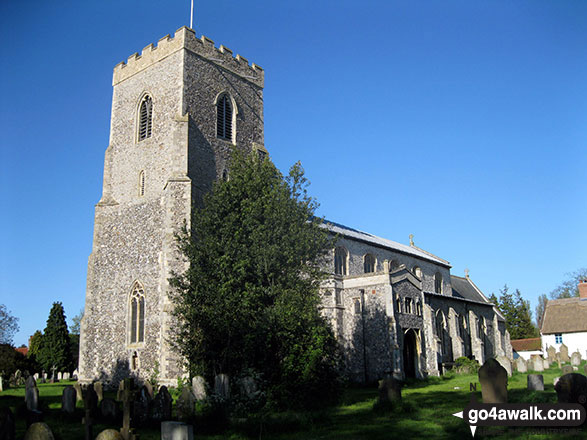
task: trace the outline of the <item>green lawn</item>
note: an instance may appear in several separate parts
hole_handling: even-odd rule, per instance
[[[426,381],[409,382],[402,392],[403,398],[402,404],[386,410],[373,410],[378,391],[374,388],[350,388],[346,390],[343,401],[339,406],[312,413],[296,412],[274,414],[261,421],[235,421],[230,429],[220,434],[206,435],[196,429],[198,439],[246,439],[255,438],[284,440],[339,439],[353,440],[372,439],[450,439],[471,438],[469,427],[460,419],[451,415],[464,409],[471,397],[470,383],[477,383],[476,397],[481,402],[480,386],[476,375],[458,375],[453,377],[431,378]],[[42,403],[46,412],[45,420],[53,430],[57,440],[78,440],[83,438],[82,409],[78,401],[78,412],[73,419],[64,418],[59,411],[62,390],[67,383],[62,382],[58,384],[40,384],[39,389]],[[509,402],[557,402],[552,379],[562,374],[558,368],[551,368],[544,373],[545,392],[527,392],[526,387],[526,374],[515,373],[509,380],[508,388]],[[561,434],[541,433],[537,429],[488,427],[478,429],[475,438],[510,439],[562,439],[587,438],[587,432],[575,430]],[[20,387],[0,392],[0,406],[9,406],[17,416],[17,439],[23,437],[25,425],[22,415],[24,388]],[[161,438],[157,427],[138,429],[141,440],[153,440]],[[120,426],[97,424],[94,430],[94,435],[107,428],[119,428]]]

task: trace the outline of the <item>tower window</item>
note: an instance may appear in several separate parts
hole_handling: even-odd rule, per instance
[[[143,140],[147,138],[151,137],[152,131],[152,112],[153,108],[151,96],[146,95],[141,102],[139,114],[139,141]]]
[[[335,265],[335,274],[340,275],[347,275],[347,262],[348,254],[345,248],[341,247],[337,247],[335,250],[335,257],[334,261]]]
[[[376,261],[374,256],[371,254],[366,254],[364,258],[364,273],[370,273],[375,272],[375,265]]]
[[[139,174],[139,180],[138,187],[139,191],[139,196],[144,196],[145,192],[145,172],[143,171],[142,170]]]
[[[442,293],[442,277],[440,273],[438,272],[437,271],[434,277],[434,285],[435,293],[439,293],[438,294]]]
[[[144,342],[144,328],[145,306],[145,302],[144,291],[142,287],[139,283],[135,283],[131,295],[131,303],[130,342],[131,344]]]
[[[227,94],[223,94],[218,100],[217,105],[217,137],[223,139],[227,140],[232,141],[233,135],[233,109],[229,98]]]

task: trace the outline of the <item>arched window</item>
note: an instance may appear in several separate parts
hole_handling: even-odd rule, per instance
[[[354,302],[354,310],[355,314],[361,314],[361,303],[359,299],[355,299]]]
[[[233,137],[233,110],[230,98],[227,94],[222,94],[217,101],[217,137],[225,140],[232,141]]]
[[[375,272],[376,261],[374,256],[371,254],[366,254],[364,257],[364,273],[370,273]]]
[[[145,95],[141,102],[140,106],[139,115],[139,130],[138,137],[139,141],[143,140],[147,138],[151,137],[152,131],[152,116],[153,106],[151,96]]]
[[[440,273],[438,272],[436,272],[434,278],[434,287],[435,293],[442,293],[442,277]]]
[[[420,267],[416,266],[414,266],[413,270],[413,274],[417,277],[421,279],[422,277],[422,272]]]
[[[412,299],[410,298],[405,298],[405,313],[410,314],[412,313]]]
[[[335,274],[340,275],[347,275],[347,264],[348,254],[347,250],[343,247],[337,247],[335,250],[335,257],[334,261],[335,265]]]
[[[143,287],[137,282],[136,282],[133,287],[131,294],[130,307],[130,342],[131,344],[144,342],[144,329],[145,307],[145,299]]]
[[[436,314],[436,335],[440,338],[442,339],[443,333],[444,327],[445,329],[445,324],[444,315],[442,311],[438,311]]]
[[[399,263],[395,260],[391,260],[389,264],[389,268],[390,272],[391,272],[398,268],[399,267]]]
[[[402,313],[401,300],[398,294],[396,297],[396,309],[398,313]]]
[[[145,172],[143,171],[142,170],[139,174],[138,190],[139,196],[144,196],[145,192]]]
[[[422,306],[420,301],[419,300],[416,304],[416,313],[418,316],[422,316]]]

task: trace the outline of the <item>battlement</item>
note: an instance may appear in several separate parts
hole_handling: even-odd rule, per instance
[[[262,88],[264,84],[264,72],[262,68],[254,63],[250,65],[247,59],[238,54],[233,57],[233,51],[220,44],[218,48],[214,46],[214,41],[204,36],[197,38],[193,30],[185,26],[176,31],[172,38],[169,34],[159,40],[157,45],[150,44],[143,49],[140,55],[136,53],[130,56],[126,62],[121,62],[114,67],[113,78],[113,86],[172,54],[182,49],[188,50],[226,70],[235,74],[248,81]]]

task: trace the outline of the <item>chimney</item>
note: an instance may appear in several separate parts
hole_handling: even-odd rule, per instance
[[[582,300],[587,300],[587,279],[583,279],[582,281],[581,279],[578,285],[579,296],[581,299]]]

